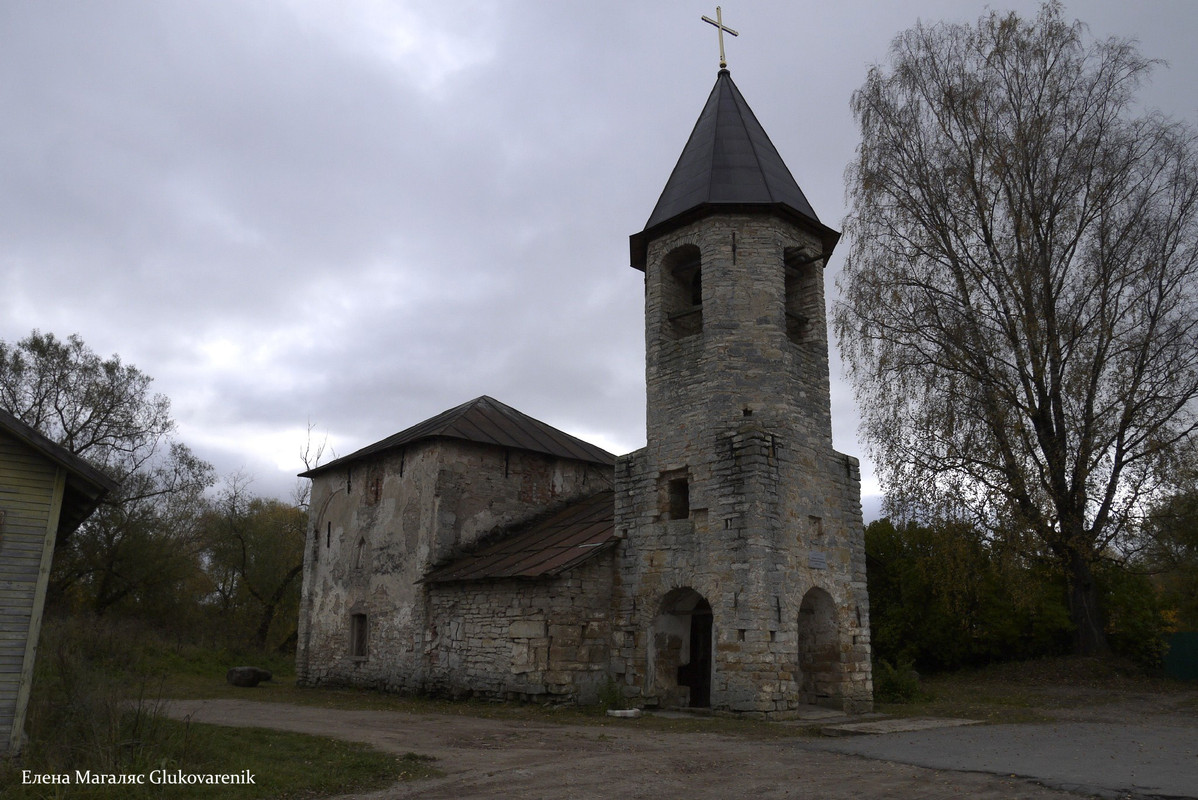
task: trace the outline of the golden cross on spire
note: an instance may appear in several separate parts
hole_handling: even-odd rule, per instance
[[[717,6],[716,13],[716,19],[714,20],[706,16],[702,16],[702,20],[716,27],[719,32],[720,62],[720,69],[727,69],[724,47],[724,33],[726,32],[735,37],[739,35],[737,31],[727,27],[723,24],[721,7]]]

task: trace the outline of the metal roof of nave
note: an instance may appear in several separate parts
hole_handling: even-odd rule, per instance
[[[608,452],[527,415],[488,396],[484,395],[433,417],[348,455],[303,473],[300,477],[311,477],[334,468],[426,439],[447,438],[543,453],[558,457],[609,465],[614,464],[615,456]]]

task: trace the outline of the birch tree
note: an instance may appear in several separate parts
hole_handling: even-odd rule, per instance
[[[1160,493],[1178,450],[1195,432],[1198,387],[1198,318],[1194,315],[1198,261],[1198,175],[1191,128],[1136,106],[1136,93],[1155,65],[1125,39],[1093,41],[1082,23],[1063,20],[1061,5],[1051,2],[1033,20],[993,12],[971,25],[918,25],[895,38],[887,65],[873,68],[851,102],[863,141],[847,174],[849,251],[833,323],[863,415],[863,429],[892,508],[906,507],[930,516],[967,517],[999,536],[1025,537],[1028,551],[1052,560],[1067,578],[1078,653],[1098,653],[1108,649],[1093,568],[1101,559],[1118,555],[1147,505]]]

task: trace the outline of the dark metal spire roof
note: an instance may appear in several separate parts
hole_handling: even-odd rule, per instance
[[[783,203],[817,222],[817,216],[764,130],[725,69],[721,69],[707,102],[652,214],[645,227],[650,228],[703,203]]]
[[[570,435],[487,396],[481,396],[348,455],[303,473],[299,477],[311,477],[333,468],[418,441],[434,438],[450,438],[544,453],[558,457],[610,465],[614,464],[615,456],[602,449]]]
[[[632,265],[643,270],[648,235],[717,208],[754,207],[777,210],[796,217],[819,233],[830,244],[825,248],[829,253],[839,234],[822,224],[768,136],[725,69],[720,69],[714,87],[683,151],[643,231],[632,237]]]

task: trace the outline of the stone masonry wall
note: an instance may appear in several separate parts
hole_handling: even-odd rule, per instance
[[[426,589],[418,580],[433,566],[497,528],[514,524],[611,486],[611,468],[534,453],[453,440],[431,440],[315,476],[313,483],[301,607],[297,671],[300,682],[367,685],[396,690],[424,688],[428,678],[429,617]],[[365,653],[353,653],[352,616],[365,614],[367,629]]]
[[[612,552],[605,553],[557,578],[532,581],[514,580],[441,584],[430,587],[430,665],[427,689],[455,696],[470,695],[522,700],[554,700],[595,703],[608,679],[608,645],[611,633]]]
[[[662,630],[663,598],[684,588],[699,593],[712,608],[712,707],[777,717],[792,714],[800,702],[819,702],[857,711],[870,706],[868,620],[857,462],[831,449],[826,323],[820,284],[803,275],[803,294],[792,289],[791,305],[802,294],[807,320],[801,328],[787,321],[786,264],[807,261],[820,250],[818,240],[784,220],[763,215],[711,215],[650,242],[646,277],[647,447],[617,462],[616,526],[623,537],[618,575],[612,669],[628,695],[644,705],[664,704],[679,696],[669,672],[655,667],[654,632]],[[702,266],[701,323],[681,330],[670,321],[671,265],[686,253],[688,263],[697,251]],[[690,502],[685,519],[673,519],[662,483],[686,482]],[[800,639],[819,652],[818,658],[800,649]]]

